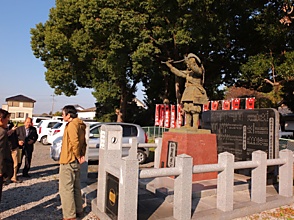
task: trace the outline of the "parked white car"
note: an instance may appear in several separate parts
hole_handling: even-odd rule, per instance
[[[53,116],[52,119],[55,120],[55,119],[58,120],[63,121],[63,117],[61,116]]]
[[[55,124],[48,132],[47,138],[47,142],[48,144],[52,144],[55,139],[59,137],[62,137],[64,133],[65,125],[66,127],[67,122],[59,122]]]
[[[37,127],[38,137],[37,141],[41,142],[43,145],[47,145],[48,144],[47,139],[48,133],[49,131],[55,124],[60,122],[60,120],[54,120],[50,119],[48,120],[43,120],[39,123]]]
[[[67,122],[58,122],[60,123],[56,123],[48,132],[47,138],[47,142],[48,144],[52,144],[54,140],[58,138],[58,137],[62,137],[64,133],[65,125],[66,127]],[[94,125],[98,123],[96,122],[87,122],[85,123],[90,125],[90,128]]]
[[[52,118],[49,117],[38,116],[36,117],[32,117],[32,120],[33,126],[37,128],[38,124],[43,120],[48,120]]]
[[[99,156],[100,136],[100,129],[102,124],[113,125],[118,125],[122,126],[123,130],[123,132],[122,143],[125,144],[129,143],[129,139],[135,137],[137,138],[138,143],[146,143],[148,142],[147,135],[141,126],[135,124],[129,123],[106,122],[102,123],[98,123],[90,125],[90,131],[88,145],[89,145],[88,160],[91,161],[95,161],[99,160]],[[145,162],[149,155],[149,149],[147,148],[138,148],[137,153],[137,157],[140,164],[142,164]],[[61,146],[62,141],[62,137],[60,136],[54,140],[51,148],[55,149]],[[129,149],[130,148],[123,148],[122,156],[124,156],[128,155]]]

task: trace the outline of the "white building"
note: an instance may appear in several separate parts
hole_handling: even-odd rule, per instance
[[[22,95],[17,95],[8,98],[7,97],[5,101],[8,103],[2,105],[2,109],[4,109],[11,113],[10,119],[13,121],[15,121],[24,122],[27,117],[32,117],[34,106],[34,104],[36,101],[32,99]]]
[[[82,119],[94,119],[95,117],[96,111],[96,107],[93,107],[91,108],[79,110],[77,108],[78,117]]]

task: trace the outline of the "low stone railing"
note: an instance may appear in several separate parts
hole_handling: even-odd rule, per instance
[[[217,208],[224,212],[233,210],[234,170],[253,168],[251,178],[251,201],[257,203],[266,203],[266,196],[267,166],[279,165],[279,195],[287,197],[291,197],[293,194],[293,152],[286,149],[281,151],[280,152],[280,159],[267,159],[267,153],[260,151],[255,151],[252,155],[252,161],[246,161],[234,162],[234,155],[226,152],[218,154],[218,163],[214,164],[196,165],[192,166],[192,158],[187,155],[179,155],[176,159],[176,167],[172,168],[149,169],[143,170],[139,173],[139,178],[146,178],[170,176],[176,176],[174,183],[174,218],[179,219],[190,219],[191,207],[192,185],[192,174],[211,172],[219,172],[217,178]]]
[[[118,127],[110,127],[106,126],[100,129],[105,129],[105,140],[110,140],[114,143],[109,143],[103,142],[104,146],[99,150],[99,163],[97,197],[96,205],[92,203],[92,210],[97,214],[100,219],[110,219],[108,213],[106,215],[107,199],[112,198],[114,203],[119,199],[117,214],[117,219],[137,219],[138,183],[138,178],[149,178],[175,176],[174,185],[173,218],[182,220],[191,219],[192,179],[192,174],[211,172],[218,172],[217,181],[217,209],[226,212],[233,211],[234,170],[252,168],[251,179],[251,201],[259,204],[266,203],[266,194],[267,166],[279,166],[279,195],[290,198],[293,194],[293,152],[287,149],[280,151],[278,159],[267,159],[267,153],[260,151],[255,151],[252,155],[252,161],[246,161],[234,162],[234,155],[227,152],[218,154],[218,164],[193,165],[193,158],[188,155],[183,154],[176,157],[175,167],[169,168],[158,168],[145,169],[138,171],[139,167],[136,158],[136,154],[137,144],[136,139],[132,139],[129,156],[121,158],[121,152],[122,146],[119,146],[121,134]],[[107,177],[111,175],[117,178],[118,190],[118,194],[111,192],[107,193]]]

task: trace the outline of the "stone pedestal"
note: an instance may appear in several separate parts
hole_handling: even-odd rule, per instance
[[[216,135],[210,133],[210,130],[205,130],[199,129],[198,132],[192,131],[187,131],[179,129],[173,129],[172,131],[166,132],[163,135],[162,144],[161,161],[161,167],[175,167],[175,156],[182,154],[187,154],[193,158],[193,165],[208,164],[217,164],[217,148]],[[217,172],[211,172],[209,173],[193,174],[193,178],[192,181],[215,179],[217,178]]]

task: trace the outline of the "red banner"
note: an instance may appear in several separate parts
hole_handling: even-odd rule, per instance
[[[240,109],[240,98],[234,98],[236,99],[232,99],[231,103],[232,102],[231,110],[232,108],[232,110],[236,110]]]
[[[160,122],[159,124],[160,118],[160,105],[158,104],[156,104],[155,113],[155,126],[159,126]]]
[[[182,109],[181,105],[179,104],[177,104],[177,127],[181,127],[183,122]]]
[[[218,101],[211,101],[211,110],[217,110],[218,108]]]
[[[203,112],[206,111],[210,110],[209,109],[209,104],[211,102],[208,102],[208,103],[203,105]]]
[[[164,105],[165,109],[165,114],[164,127],[169,128],[170,126],[170,118],[171,114],[170,113],[170,109],[169,105]]]
[[[170,127],[172,128],[176,128],[176,109],[175,105],[171,105],[171,118]]]
[[[159,122],[159,126],[162,127],[164,126],[164,117],[165,111],[164,104],[160,104],[160,115]]]
[[[222,100],[222,110],[230,110],[230,101],[228,100]]]
[[[254,109],[255,98],[254,97],[252,98],[246,98],[246,109]]]

